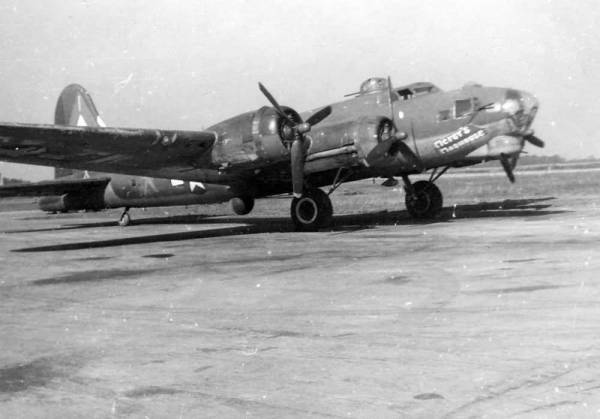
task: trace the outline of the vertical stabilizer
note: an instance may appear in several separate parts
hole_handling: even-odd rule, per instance
[[[77,84],[71,84],[64,88],[58,99],[55,110],[55,119],[54,123],[57,125],[86,127],[106,127],[105,123],[101,118],[91,97],[87,91],[81,86]],[[88,172],[61,168],[56,167],[55,170],[55,178],[61,178],[65,177],[76,178],[85,178],[89,177]]]
[[[104,122],[101,118],[97,110],[89,93],[81,86],[77,84],[71,84],[64,88],[58,99],[55,110],[55,125],[77,126],[100,127],[106,126]]]

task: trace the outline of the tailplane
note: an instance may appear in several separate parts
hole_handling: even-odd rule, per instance
[[[105,127],[106,125],[100,116],[89,93],[81,86],[77,84],[71,84],[64,88],[58,99],[55,110],[55,124],[58,125],[88,127]]]

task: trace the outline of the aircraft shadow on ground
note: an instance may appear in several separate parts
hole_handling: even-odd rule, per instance
[[[139,219],[132,223],[136,226],[166,224],[242,224],[237,226],[191,231],[135,236],[115,239],[75,242],[61,244],[14,249],[13,252],[32,252],[73,250],[175,241],[266,233],[285,233],[294,231],[293,225],[290,219],[286,217],[210,217],[195,215],[174,216]],[[550,215],[564,213],[564,210],[551,210],[549,201],[557,198],[551,197],[509,200],[445,207],[435,220],[416,220],[410,217],[406,211],[382,211],[359,214],[339,215],[334,217],[332,225],[323,232],[350,232],[388,225],[417,225],[449,222],[455,219],[471,219],[491,217],[524,217]],[[115,222],[102,222],[70,225],[55,228],[32,230],[13,230],[6,233],[71,230],[76,229],[115,226]]]

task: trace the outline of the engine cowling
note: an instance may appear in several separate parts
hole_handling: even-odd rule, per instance
[[[293,139],[287,122],[273,108],[263,107],[255,111],[239,115],[209,128],[217,133],[217,138],[212,151],[212,162],[220,166],[234,166],[244,168],[257,168],[275,163],[289,160],[289,145]],[[285,112],[294,120],[298,117],[297,113],[289,108],[284,108]]]
[[[253,197],[247,196],[242,196],[238,197],[231,198],[231,205],[234,212],[239,215],[245,215],[251,212],[254,207],[255,202]]]

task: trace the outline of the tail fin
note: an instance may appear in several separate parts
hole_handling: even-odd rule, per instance
[[[77,84],[71,84],[64,88],[58,99],[55,110],[55,125],[90,127],[102,127],[106,126],[104,122],[99,115],[91,97],[83,87]],[[68,177],[75,179],[87,178],[91,175],[86,171],[82,171],[57,167],[55,170],[55,179]]]
[[[91,97],[83,87],[77,84],[71,84],[64,88],[58,99],[55,110],[55,125],[76,126],[103,127],[107,126],[101,118],[95,106]]]

